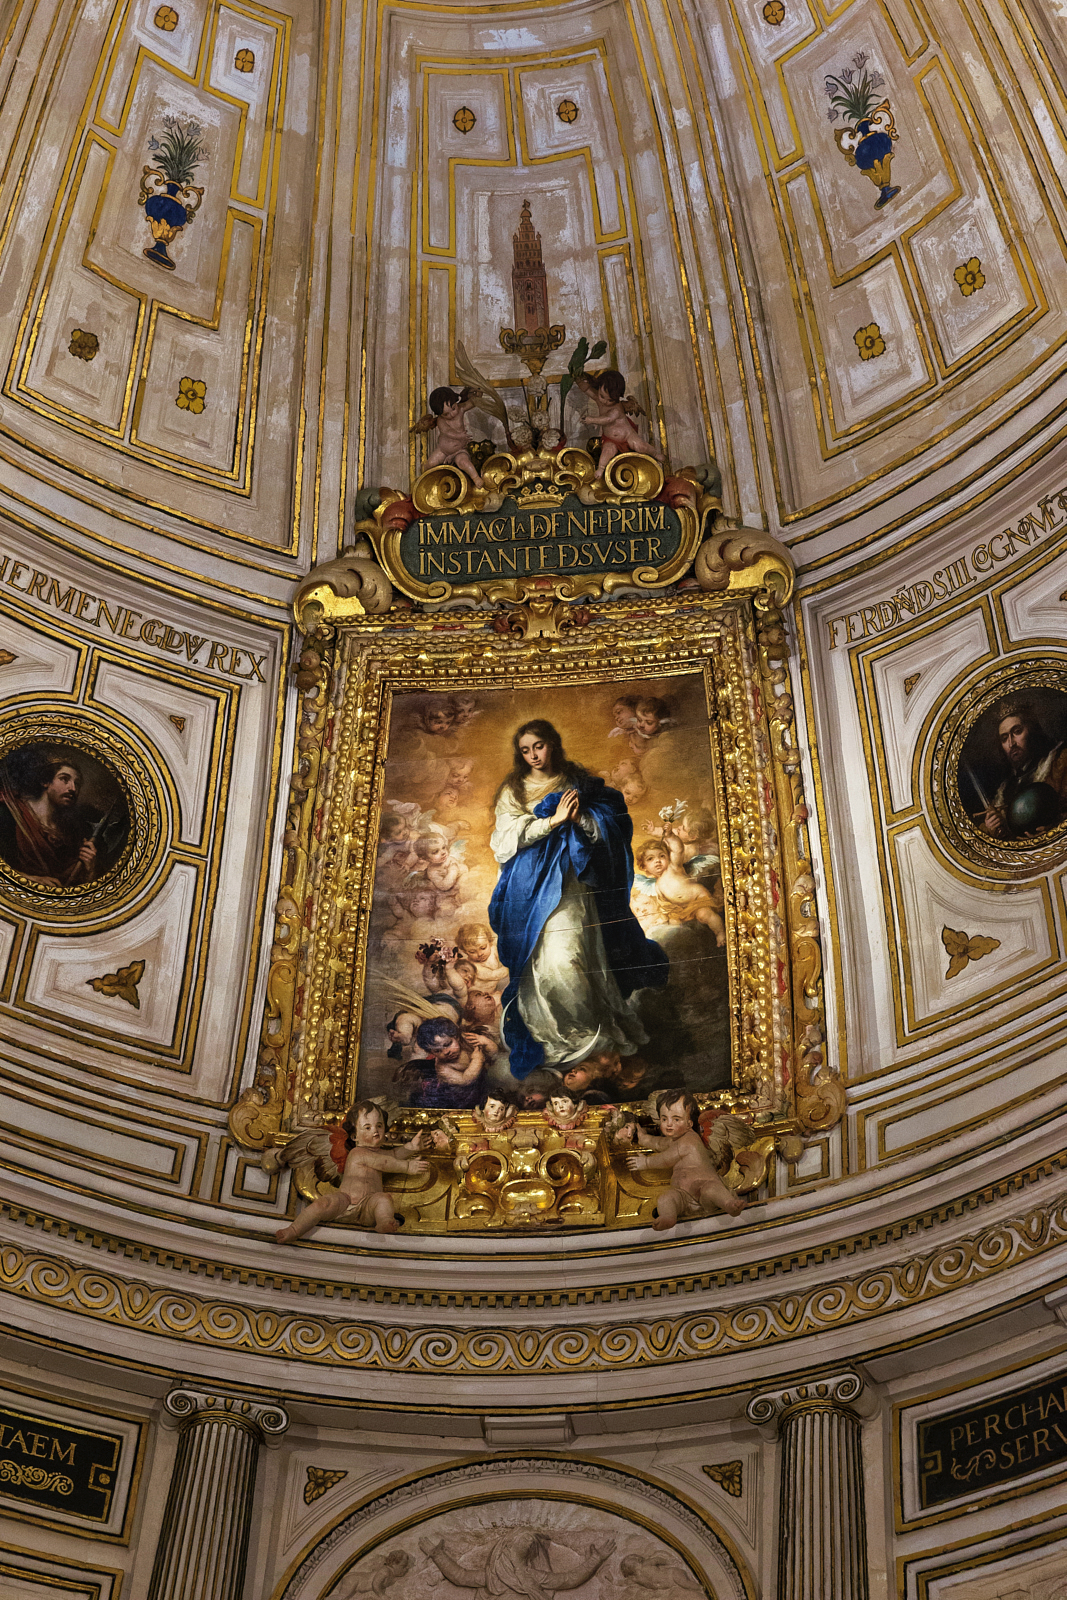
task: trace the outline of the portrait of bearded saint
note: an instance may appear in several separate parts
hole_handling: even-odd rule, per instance
[[[981,826],[990,834],[1008,838],[1024,835],[1038,828],[1054,826],[1067,817],[1067,745],[1053,742],[1042,725],[1032,704],[1022,699],[1004,702],[993,712],[1003,777],[990,805],[980,817]]]
[[[57,751],[31,746],[13,752],[4,763],[0,779],[0,854],[12,867],[37,881],[56,887],[69,887],[91,881],[99,871],[97,846],[94,840],[94,819],[77,803],[83,775],[77,763]]]
[[[504,1597],[523,1596],[528,1600],[551,1600],[556,1593],[579,1588],[597,1572],[614,1551],[614,1540],[573,1537],[557,1530],[551,1536],[530,1526],[492,1532],[480,1558],[474,1552],[464,1552],[462,1559],[450,1553],[444,1540],[419,1539],[420,1546],[446,1579],[455,1586],[476,1591],[475,1600],[500,1600]],[[553,1569],[551,1548],[555,1544],[580,1556],[578,1563]]]

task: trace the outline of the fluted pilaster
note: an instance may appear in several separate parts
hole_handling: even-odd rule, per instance
[[[259,1447],[265,1439],[282,1434],[290,1423],[287,1412],[276,1404],[224,1396],[190,1388],[176,1388],[168,1393],[163,1405],[180,1427],[179,1442],[149,1594],[149,1600],[240,1600],[243,1586]]]
[[[863,1379],[855,1372],[843,1372],[815,1382],[757,1394],[750,1402],[746,1413],[752,1423],[776,1425],[781,1441],[778,1600],[867,1600],[868,1586],[860,1420],[854,1408],[864,1389]]]

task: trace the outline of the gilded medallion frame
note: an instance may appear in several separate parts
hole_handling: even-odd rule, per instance
[[[800,1157],[802,1137],[830,1128],[841,1116],[845,1093],[825,1062],[819,929],[787,665],[788,639],[779,605],[789,596],[789,575],[763,550],[740,553],[738,540],[719,549],[715,593],[696,587],[575,607],[549,594],[546,626],[515,626],[515,615],[485,607],[418,611],[384,604],[376,612],[310,575],[296,602],[297,616],[311,626],[296,677],[303,697],[257,1077],[231,1111],[230,1129],[245,1148],[269,1149],[301,1130],[343,1117],[355,1094],[368,931],[384,785],[384,757],[394,694],[579,683],[620,684],[628,679],[700,673],[706,686],[710,746],[718,802],[729,959],[733,1078],[731,1088],[699,1096],[700,1104],[738,1113],[790,1162]],[[375,593],[369,575],[360,593]]]
[[[38,742],[81,751],[107,770],[124,797],[129,819],[129,834],[120,856],[102,877],[83,885],[56,887],[42,885],[0,859],[0,904],[21,915],[32,914],[37,921],[80,922],[110,915],[134,896],[158,863],[167,845],[166,809],[158,785],[138,751],[114,724],[95,713],[90,717],[82,707],[64,705],[27,712],[14,708],[0,716],[0,761],[18,749]]]
[[[986,876],[1020,879],[1038,876],[1062,863],[1067,853],[1067,821],[1034,835],[1002,840],[980,829],[966,810],[959,792],[958,774],[966,742],[978,723],[999,702],[1025,695],[1029,691],[1055,690],[1067,695],[1067,657],[1058,659],[1050,654],[1037,659],[1030,655],[1005,661],[964,689],[941,719],[931,744],[926,783],[929,806],[943,840],[959,863]]]

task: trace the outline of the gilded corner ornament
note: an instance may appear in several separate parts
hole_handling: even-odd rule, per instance
[[[374,551],[365,534],[339,556],[312,569],[300,585],[294,600],[294,613],[298,628],[307,636],[323,625],[348,618],[383,614],[392,607],[394,600],[393,588],[387,575],[377,563]],[[363,533],[367,525],[359,523],[356,530]]]

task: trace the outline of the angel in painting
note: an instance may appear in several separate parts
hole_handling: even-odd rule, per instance
[[[508,969],[500,962],[495,938],[487,924],[471,921],[460,926],[457,931],[456,944],[463,956],[473,965],[480,989],[497,994],[506,987],[509,977]]]
[[[640,847],[635,856],[636,867],[633,909],[645,929],[664,924],[700,922],[711,929],[720,948],[725,944],[725,926],[706,887],[688,876],[683,865],[683,844],[666,823],[662,839],[651,839]]]
[[[466,413],[473,409],[482,391],[468,385],[458,392],[446,386],[436,388],[429,396],[429,411],[420,418],[410,431],[427,434],[436,429],[436,446],[423,465],[425,470],[448,463],[453,463],[466,473],[476,487],[482,486],[482,479],[470,456],[466,420]]]
[[[450,840],[441,832],[429,832],[417,838],[413,847],[421,869],[414,880],[417,884],[423,882],[435,891],[439,915],[454,914],[458,908],[461,882],[470,872],[462,857],[466,844],[465,840]]]
[[[429,1164],[417,1154],[429,1141],[421,1132],[395,1152],[382,1149],[387,1127],[386,1113],[374,1101],[359,1101],[349,1110],[340,1128],[317,1128],[299,1133],[279,1151],[268,1152],[262,1163],[267,1171],[312,1160],[316,1174],[322,1181],[340,1177],[339,1185],[311,1202],[289,1226],[276,1232],[277,1243],[292,1243],[322,1223],[344,1218],[352,1226],[390,1234],[399,1230],[391,1197],[385,1194],[382,1182],[383,1172],[400,1172],[415,1176],[428,1170]]]
[[[629,451],[652,455],[659,461],[663,461],[663,452],[655,442],[643,440],[630,418],[646,414],[634,397],[626,394],[626,378],[615,369],[610,368],[581,374],[574,382],[593,401],[597,413],[588,420],[599,431],[602,441],[597,476],[602,477],[608,462],[619,452]]]
[[[646,821],[645,830],[651,837],[663,838],[668,830],[682,843],[682,863],[688,876],[698,881],[708,882],[717,877],[720,861],[717,826],[714,813],[706,807],[691,807],[686,801],[676,800],[672,807],[665,807],[661,815],[661,824]]]

